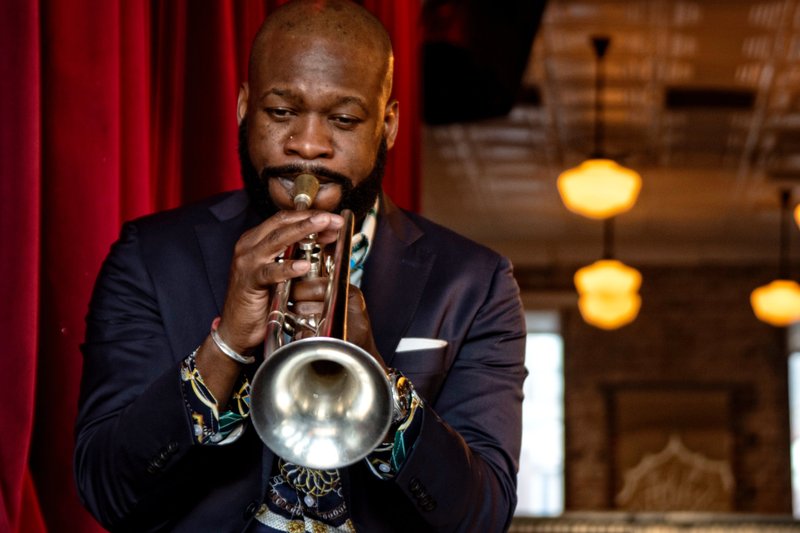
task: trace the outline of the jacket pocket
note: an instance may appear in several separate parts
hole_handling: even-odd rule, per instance
[[[392,366],[404,374],[411,382],[420,396],[427,401],[434,400],[444,380],[447,366],[447,343],[435,347],[416,349],[410,349],[396,352],[392,361]]]

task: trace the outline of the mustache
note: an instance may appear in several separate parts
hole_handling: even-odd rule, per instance
[[[296,178],[298,175],[306,173],[311,174],[318,178],[322,182],[328,182],[337,184],[343,187],[349,187],[352,182],[347,176],[319,165],[312,165],[289,164],[277,166],[268,166],[262,169],[259,175],[264,183],[271,178]]]

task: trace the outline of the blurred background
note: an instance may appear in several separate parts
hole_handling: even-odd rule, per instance
[[[503,3],[430,0],[424,3],[422,213],[512,257],[529,316],[528,380],[518,516],[551,515],[561,519],[518,520],[518,530],[625,531],[649,527],[760,531],[796,527],[788,520],[800,511],[797,475],[792,484],[792,452],[798,458],[798,424],[793,431],[789,416],[800,417],[799,388],[792,335],[799,308],[794,284],[789,313],[777,326],[758,320],[750,303],[751,291],[776,279],[796,280],[798,228],[791,216],[800,169],[800,3],[793,1],[715,0],[557,0]],[[589,218],[567,208],[556,184],[560,174],[599,153],[640,174],[642,187],[632,206],[612,217]],[[601,259],[615,259],[639,271],[638,308],[611,327],[602,317],[584,317],[574,279],[575,272]],[[601,58],[592,42],[599,37],[607,43]]]

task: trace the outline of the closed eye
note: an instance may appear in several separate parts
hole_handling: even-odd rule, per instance
[[[288,119],[295,115],[294,111],[288,108],[278,107],[270,107],[265,109],[265,113],[270,116],[274,120],[279,121]]]
[[[356,126],[362,122],[362,119],[351,115],[332,115],[329,120],[337,127],[341,129],[348,130],[354,129]]]

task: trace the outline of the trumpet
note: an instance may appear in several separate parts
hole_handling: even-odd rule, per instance
[[[282,258],[305,258],[312,264],[306,278],[328,277],[321,316],[301,316],[292,312],[290,299],[291,279],[275,285],[271,301],[265,343],[265,357],[251,384],[251,419],[256,432],[267,447],[287,461],[310,468],[331,469],[347,466],[365,457],[381,444],[392,422],[392,386],[383,368],[368,352],[347,340],[347,308],[351,247],[354,219],[352,211],[342,210],[345,223],[339,234],[333,255],[325,255],[313,234],[289,247]],[[292,194],[296,210],[309,209],[319,188],[318,180],[309,173],[296,177]]]

